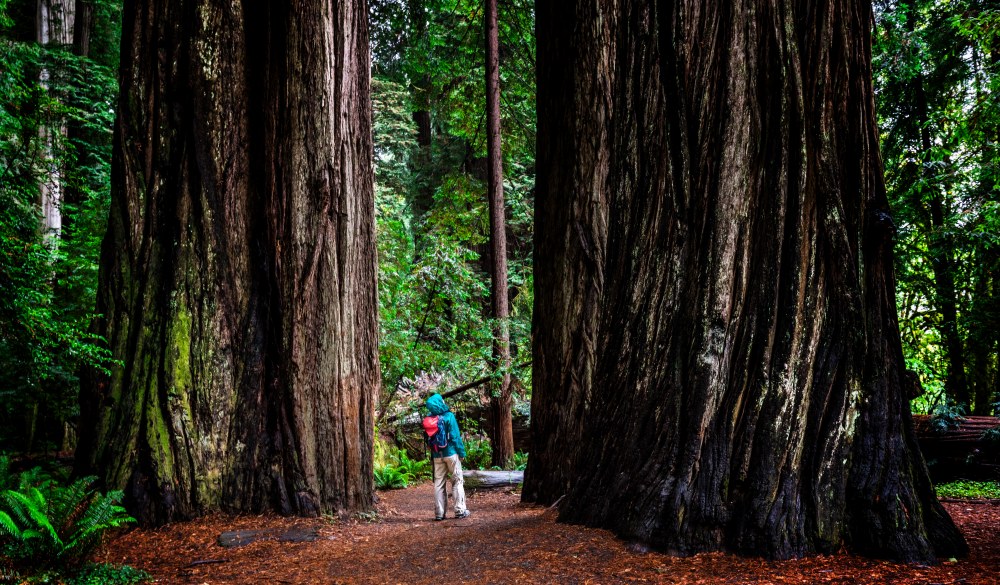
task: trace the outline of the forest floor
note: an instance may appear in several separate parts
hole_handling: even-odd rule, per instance
[[[601,583],[728,584],[942,584],[985,585],[1000,583],[1000,506],[995,502],[949,502],[944,504],[967,537],[972,551],[969,558],[932,566],[893,564],[841,554],[788,561],[767,561],[712,552],[683,558],[639,551],[605,531],[556,523],[556,511],[519,503],[519,496],[509,490],[468,493],[470,519],[434,522],[431,485],[426,483],[406,489],[379,493],[378,515],[347,521],[256,516],[213,516],[151,530],[135,529],[107,543],[95,560],[143,568],[160,583],[196,584],[267,583],[293,584],[322,583]],[[289,543],[270,538],[235,548],[223,548],[217,542],[221,532],[267,529],[278,533],[294,528],[315,530],[319,538],[313,542]]]

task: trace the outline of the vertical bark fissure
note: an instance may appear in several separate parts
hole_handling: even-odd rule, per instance
[[[870,88],[869,8],[851,0],[743,2],[722,6],[697,0],[674,3],[633,0],[607,7],[607,20],[596,19],[593,2],[578,0],[571,20],[551,2],[538,3],[539,136],[536,235],[535,379],[532,412],[535,437],[523,497],[548,502],[567,491],[560,518],[610,527],[621,535],[681,554],[720,548],[781,558],[850,547],[872,555],[924,560],[965,550],[962,538],[935,500],[912,435],[898,377],[902,364],[892,300],[891,240]],[[588,167],[600,180],[600,211],[587,216],[573,208],[581,190],[572,173],[592,156],[579,143],[595,139],[610,165]],[[613,74],[605,93],[565,92],[569,79],[587,79],[601,50],[609,51]],[[599,267],[575,259],[587,252],[586,240],[563,235],[601,229],[607,240]],[[566,351],[571,345],[551,331],[593,330],[594,346],[577,355]],[[602,285],[592,298],[574,293],[577,279],[597,274]],[[902,508],[916,511],[904,526],[897,521]],[[572,429],[568,421],[587,420],[584,431]],[[590,107],[596,93],[608,110]],[[549,93],[550,75],[563,87]],[[608,44],[590,26],[615,39]]]
[[[361,509],[371,506],[372,411],[367,394],[377,392],[378,370],[373,297],[375,288],[373,211],[366,13],[365,2],[246,5],[203,0],[138,0],[126,3],[123,32],[123,84],[116,135],[112,213],[102,259],[99,299],[106,316],[99,328],[125,366],[107,379],[94,375],[81,407],[92,415],[80,467],[98,471],[107,464],[106,483],[118,487],[129,481],[130,505],[143,522],[155,523],[218,509],[313,514]]]

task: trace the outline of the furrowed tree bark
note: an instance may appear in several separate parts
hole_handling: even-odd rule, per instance
[[[94,7],[93,2],[86,0],[75,0],[72,49],[74,54],[81,56],[88,56],[90,52],[90,39],[93,28]]]
[[[122,90],[115,130],[112,207],[102,255],[97,327],[122,363],[109,377],[96,375],[82,399],[81,471],[99,472],[108,487],[125,488],[128,508],[143,523],[158,523],[216,510],[314,515],[362,509],[372,506],[373,407],[378,387],[373,185],[366,2],[359,0],[247,3],[208,0],[136,0],[125,4],[122,41]]]
[[[570,6],[547,0],[538,3],[539,143],[533,417],[535,437],[523,497],[549,503],[565,493],[560,519],[611,528],[623,537],[681,554],[720,549],[779,558],[849,548],[864,555],[927,561],[968,551],[961,535],[935,498],[914,435],[902,383],[903,361],[895,312],[891,246],[894,230],[885,195],[872,97],[870,52],[871,6],[861,1],[678,2],[578,0]]]
[[[610,162],[610,85],[613,80],[611,22],[604,26],[599,18],[615,18],[595,2],[577,2],[571,10],[556,2],[538,2],[536,6],[537,55],[537,128],[534,257],[535,291],[532,328],[532,388],[545,388],[541,396],[534,389],[531,404],[531,445],[523,489],[524,500],[550,504],[566,494],[572,482],[572,467],[584,428],[584,408],[590,397],[597,348],[599,344],[597,321],[604,284],[608,208],[606,186]]]
[[[488,188],[490,232],[491,280],[491,316],[496,322],[493,341],[492,358],[494,368],[503,370],[491,392],[490,404],[492,461],[490,465],[505,468],[512,462],[514,454],[512,423],[512,395],[509,369],[511,365],[509,333],[509,312],[507,263],[506,226],[503,185],[500,110],[498,19],[497,0],[486,0],[484,16],[486,55],[486,99],[488,170]]]

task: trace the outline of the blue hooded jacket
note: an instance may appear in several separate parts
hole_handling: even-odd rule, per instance
[[[456,418],[439,394],[433,394],[426,401],[426,405],[431,415],[439,417],[438,425],[446,430],[448,438],[448,444],[445,449],[436,453],[432,453],[432,457],[447,457],[457,453],[463,459],[467,457]]]

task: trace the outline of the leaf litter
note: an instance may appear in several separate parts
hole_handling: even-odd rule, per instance
[[[380,492],[376,512],[345,520],[289,518],[273,515],[249,516],[214,515],[153,529],[134,529],[108,542],[95,556],[97,561],[131,565],[149,571],[159,583],[194,584],[277,583],[285,584],[424,583],[558,583],[583,584],[648,583],[679,585],[789,585],[812,584],[849,585],[887,584],[912,585],[1000,585],[1000,507],[991,502],[948,502],[944,504],[970,543],[970,558],[935,565],[901,564],[863,558],[845,553],[784,561],[770,561],[721,553],[705,553],[687,557],[674,557],[632,546],[605,530],[556,523],[556,510],[520,503],[518,494],[506,489],[468,493],[469,519],[434,522],[432,488],[427,483],[401,490]],[[267,537],[236,548],[224,548],[217,543],[221,533],[233,531],[260,531],[266,535],[304,529],[315,529],[317,541],[297,543]]]

